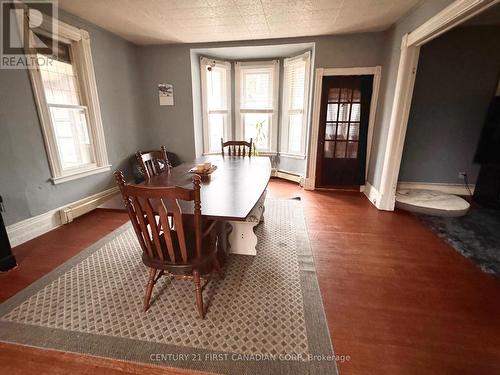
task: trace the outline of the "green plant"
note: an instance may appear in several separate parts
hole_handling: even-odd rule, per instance
[[[256,134],[255,137],[254,145],[253,149],[254,155],[258,155],[258,151],[256,145],[266,140],[266,135],[264,131],[264,124],[266,120],[261,120],[263,121],[257,121],[255,125]]]

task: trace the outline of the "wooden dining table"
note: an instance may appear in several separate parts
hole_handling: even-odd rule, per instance
[[[256,157],[206,156],[179,165],[167,173],[162,173],[152,177],[144,182],[144,185],[153,187],[176,186],[191,188],[193,174],[188,171],[200,163],[210,162],[218,168],[208,177],[201,179],[201,209],[203,218],[217,221],[220,228],[224,228],[228,222],[232,227],[229,237],[230,252],[235,254],[256,255],[257,238],[253,229],[262,219],[266,191],[271,174],[271,164],[268,157]],[[183,214],[193,214],[194,206],[192,202],[178,201]]]

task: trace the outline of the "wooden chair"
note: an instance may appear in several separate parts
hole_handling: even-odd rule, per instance
[[[135,154],[138,161],[140,169],[144,179],[148,179],[152,176],[168,171],[172,168],[167,156],[167,152],[165,146],[161,146],[161,149],[156,151],[151,151],[143,153],[139,151]]]
[[[203,303],[202,292],[210,279],[204,275],[209,275],[215,270],[222,276],[221,270],[217,257],[217,237],[215,229],[215,221],[209,222],[203,227],[201,211],[200,190],[200,176],[193,176],[193,189],[177,187],[150,187],[139,185],[125,184],[122,171],[116,171],[114,175],[123,197],[124,202],[134,229],[143,252],[142,261],[149,269],[149,277],[144,298],[144,311],[148,310],[151,296],[155,283],[164,275],[168,275],[177,279],[190,279],[194,282],[196,302],[199,316],[202,320],[205,314]],[[183,215],[178,200],[194,202],[194,216]]]
[[[253,141],[251,137],[249,142],[243,141],[228,141],[224,142],[222,137],[221,139],[221,150],[222,156],[225,156],[225,152],[224,150],[227,146],[228,150],[227,156],[245,156],[247,155],[251,157],[253,145]]]

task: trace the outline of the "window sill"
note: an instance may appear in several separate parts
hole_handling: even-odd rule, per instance
[[[281,158],[282,157],[294,159],[306,159],[306,156],[304,155],[298,154],[280,153]]]
[[[81,170],[68,174],[56,177],[53,177],[51,180],[54,185],[74,180],[92,175],[105,172],[111,170],[111,165],[107,165],[105,166],[99,167],[95,167],[91,169]]]

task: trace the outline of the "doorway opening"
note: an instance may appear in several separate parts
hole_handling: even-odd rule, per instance
[[[380,83],[381,67],[329,69],[317,68],[316,73],[313,124],[311,138],[311,151],[309,163],[309,175],[305,185],[305,189],[326,188],[355,190],[359,191],[364,189],[367,172],[369,164],[374,121]]]

